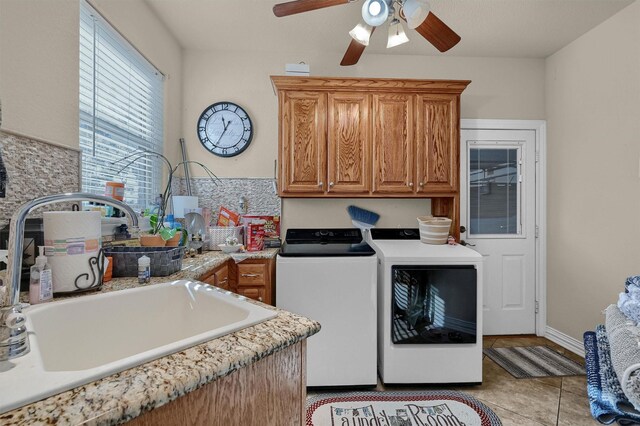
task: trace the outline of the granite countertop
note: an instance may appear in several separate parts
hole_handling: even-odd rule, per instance
[[[185,279],[196,280],[231,259],[237,262],[247,259],[269,259],[276,256],[279,250],[278,248],[270,248],[261,251],[226,254],[220,251],[206,251],[196,257],[183,259],[181,270],[169,276],[163,277],[151,277],[151,283],[142,285],[155,284],[172,280]],[[103,285],[102,292],[108,291],[119,290],[139,285],[136,277],[125,277],[121,278],[114,278]]]
[[[119,424],[164,404],[217,379],[317,333],[321,327],[317,322],[255,301],[251,301],[278,313],[277,317],[267,321],[118,373],[0,415],[0,425],[64,424]],[[218,252],[206,252],[198,257],[184,260],[182,270],[167,277],[152,277],[152,284],[178,279],[197,279],[228,260],[231,256]],[[120,290],[137,286],[137,278],[116,278],[102,286],[101,292]],[[270,258],[276,255],[278,249],[268,249],[262,252],[251,253],[251,258]]]

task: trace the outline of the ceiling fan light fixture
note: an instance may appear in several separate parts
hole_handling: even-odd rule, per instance
[[[388,37],[387,48],[391,48],[405,43],[409,41],[409,39],[405,33],[404,29],[401,23],[398,19],[393,19],[389,26],[389,32]]]
[[[348,34],[356,41],[365,46],[369,45],[370,36],[372,31],[372,27],[365,23],[360,22]]]
[[[405,0],[402,6],[402,9],[407,22],[409,28],[414,29],[424,22],[428,15],[430,11],[430,3],[426,0]]]
[[[365,22],[370,26],[375,27],[383,24],[387,19],[389,15],[389,6],[386,0],[366,0],[362,7],[362,16]]]

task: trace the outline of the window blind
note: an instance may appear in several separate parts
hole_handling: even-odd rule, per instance
[[[161,193],[162,165],[156,156],[149,156],[138,159],[123,171],[119,172],[130,160],[113,163],[136,151],[145,150],[163,153],[163,75],[117,32],[99,13],[83,0],[81,4],[80,23],[80,118],[79,131],[82,154],[82,187],[85,192],[104,194],[106,181],[120,180],[125,183],[125,202],[140,211],[153,202],[157,194]]]

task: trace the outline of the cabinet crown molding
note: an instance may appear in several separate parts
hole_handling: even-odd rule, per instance
[[[271,79],[275,91],[282,90],[338,91],[352,91],[399,92],[408,92],[419,93],[423,92],[434,93],[459,94],[470,84],[471,80],[431,80],[409,79],[371,78],[329,77],[274,76]]]

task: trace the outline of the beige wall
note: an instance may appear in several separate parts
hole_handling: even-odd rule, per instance
[[[79,33],[78,29],[79,15],[78,0],[47,1],[43,0],[0,0],[0,97],[2,101],[2,128],[8,130],[71,147],[78,147],[78,91],[79,79],[78,60]]]
[[[473,81],[463,94],[461,104],[463,118],[544,119],[544,60],[495,58],[420,57],[393,55],[364,55],[356,67],[339,67],[340,58],[332,54],[310,50],[306,52],[287,52],[286,46],[280,46],[280,50],[272,52],[216,52],[186,51],[184,57],[184,102],[183,129],[190,157],[202,160],[217,174],[224,177],[274,177],[274,162],[277,157],[277,100],[268,76],[283,74],[285,64],[303,61],[310,64],[312,76],[340,76],[437,79],[468,79]],[[382,215],[379,226],[416,226],[416,216],[430,212],[430,202],[425,200],[284,199],[283,204],[283,227],[351,226],[345,207],[352,203],[373,210]],[[207,152],[199,142],[196,130],[197,118],[208,105],[223,100],[233,101],[243,106],[251,116],[255,127],[254,138],[249,149],[237,157],[219,158]]]
[[[78,127],[79,69],[79,0],[0,0],[0,97],[2,101],[2,128],[51,142],[77,148],[79,144]],[[165,137],[168,154],[177,155],[177,140],[181,132],[182,76],[182,52],[179,45],[143,0],[96,0],[91,2],[109,21],[157,67],[167,75],[165,97]]]
[[[640,138],[640,1],[635,3],[549,58],[546,65],[546,102],[548,133],[548,326],[581,340],[584,331],[604,321],[601,311],[610,303],[615,303],[627,276],[640,273],[640,178],[639,174]]]

